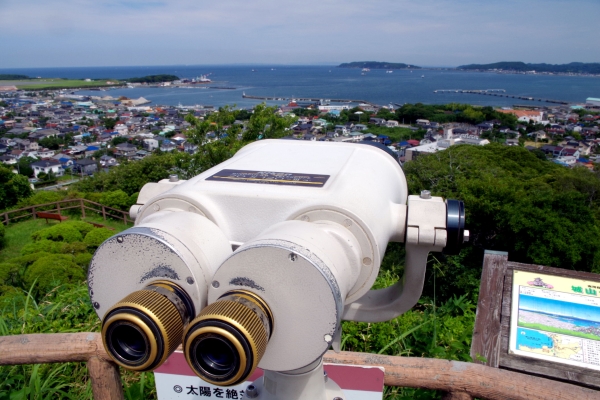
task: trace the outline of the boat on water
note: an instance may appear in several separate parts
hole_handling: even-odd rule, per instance
[[[368,68],[364,68],[363,67],[362,72],[368,72],[371,70]]]
[[[393,70],[388,70],[385,72],[389,74],[393,73]]]
[[[422,75],[421,78],[425,78],[425,75]]]

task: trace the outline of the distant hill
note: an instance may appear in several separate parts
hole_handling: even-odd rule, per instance
[[[0,80],[18,80],[31,79],[29,76],[16,74],[0,74]]]
[[[172,75],[163,74],[161,75],[151,75],[143,77],[138,77],[134,78],[126,79],[127,82],[136,83],[151,83],[170,82],[181,79],[178,76]]]
[[[527,64],[523,62],[497,62],[499,63],[485,64],[473,64],[460,66],[456,69],[473,70],[483,70],[498,69],[523,72],[535,70],[537,72],[570,73],[579,73],[600,74],[600,63],[587,63],[573,62],[568,64],[556,65],[543,63],[539,64]]]
[[[374,61],[363,61],[359,62],[342,63],[337,67],[344,68],[358,68],[381,69],[390,69],[388,70],[397,69],[420,69],[421,67],[413,65],[409,65],[402,63],[377,62],[376,62]]]

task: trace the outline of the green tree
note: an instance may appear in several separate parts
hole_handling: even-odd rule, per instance
[[[102,123],[106,128],[110,130],[114,128],[119,119],[117,118],[114,119],[110,118],[102,118]]]
[[[0,166],[0,209],[4,209],[15,205],[20,201],[32,195],[33,192],[30,186],[28,179],[22,175],[14,174],[10,169]]]
[[[122,190],[115,190],[117,191],[103,192],[100,198],[100,203],[105,205],[109,207],[123,210],[127,210],[134,204],[130,202],[130,196]]]
[[[31,164],[37,161],[37,160],[31,157],[21,157],[18,161],[16,167],[18,173],[24,176],[29,177],[33,177],[34,172],[32,166],[31,168]]]
[[[583,168],[567,169],[537,157],[523,148],[492,144],[483,147],[464,145],[453,146],[442,152],[422,156],[404,166],[410,193],[418,193],[426,188],[436,195],[464,200],[467,219],[467,227],[471,233],[471,242],[459,257],[441,257],[438,271],[445,277],[438,280],[438,295],[447,296],[464,293],[465,289],[477,290],[483,252],[485,249],[508,251],[512,260],[522,262],[600,272],[600,181],[595,173]]]

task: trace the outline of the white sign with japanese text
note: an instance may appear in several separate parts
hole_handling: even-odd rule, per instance
[[[200,399],[204,398],[217,399],[244,399],[244,391],[248,385],[263,375],[262,370],[258,369],[251,375],[247,381],[235,386],[221,387],[210,384],[197,377],[188,365],[182,352],[175,351],[164,364],[154,371],[158,400],[165,400]],[[383,396],[384,369],[380,367],[371,367],[328,364],[324,364],[324,368],[330,378],[341,387],[345,395],[344,400],[381,400]]]

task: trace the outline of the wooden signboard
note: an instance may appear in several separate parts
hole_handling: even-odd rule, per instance
[[[596,389],[600,389],[600,275],[550,267],[509,262],[507,253],[486,251],[485,255],[474,331],[471,349],[471,356],[475,362],[498,368],[512,370],[559,380]]]

